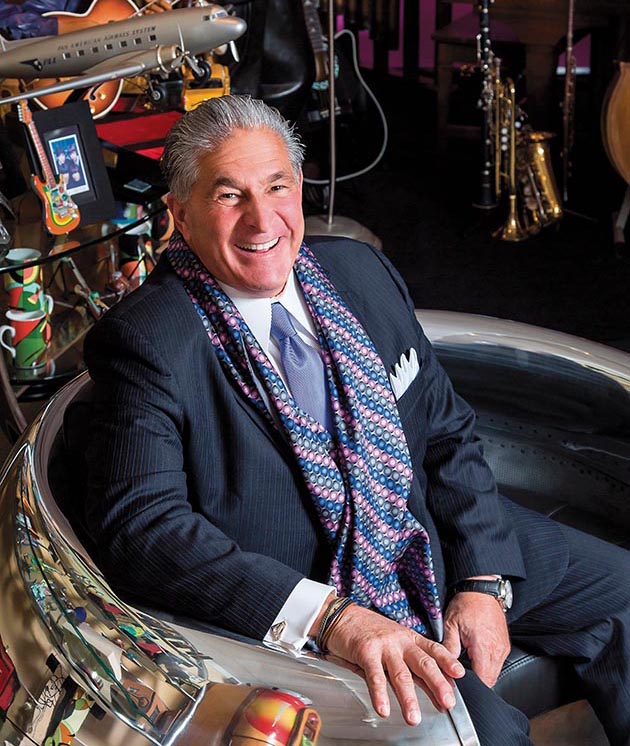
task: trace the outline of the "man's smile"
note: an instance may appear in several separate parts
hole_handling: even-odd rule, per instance
[[[264,243],[249,243],[235,244],[240,249],[251,252],[263,252],[268,251],[276,246],[280,239],[278,237],[276,238]]]

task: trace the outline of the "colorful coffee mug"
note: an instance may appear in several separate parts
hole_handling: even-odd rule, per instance
[[[46,354],[51,338],[51,328],[47,313],[43,311],[27,311],[9,310],[6,314],[7,319],[11,324],[0,327],[0,345],[7,349],[13,358],[14,367],[28,369],[45,365],[46,361]],[[6,336],[11,338],[12,344],[4,340]]]
[[[28,268],[15,268],[4,274],[4,285],[9,297],[8,304],[10,308],[26,311],[47,310],[49,314],[53,307],[47,308],[48,302],[39,283],[40,271],[40,266],[36,265]],[[19,265],[39,259],[42,253],[37,250],[28,248],[17,248],[8,252],[4,261],[9,265]]]

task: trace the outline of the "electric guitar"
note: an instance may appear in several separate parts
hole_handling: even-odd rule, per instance
[[[86,12],[81,14],[61,11],[44,13],[45,17],[57,18],[58,34],[64,34],[115,21],[122,20],[130,17],[138,11],[138,7],[130,0],[94,0]],[[52,93],[33,99],[44,109],[54,108],[75,100],[84,100],[89,104],[91,115],[95,119],[105,116],[116,104],[122,92],[124,79],[103,82],[88,88]],[[27,84],[28,90],[35,90],[67,79],[57,78],[55,79],[38,79]]]
[[[18,117],[27,129],[38,158],[44,180],[40,179],[36,174],[32,175],[32,185],[43,205],[43,221],[48,232],[54,235],[61,235],[69,232],[78,226],[80,222],[79,209],[67,191],[63,174],[55,177],[26,100],[18,102]]]
[[[337,179],[351,178],[355,173],[369,171],[380,159],[385,148],[387,125],[382,110],[373,93],[362,78],[359,68],[355,37],[349,30],[335,36],[335,105]],[[314,59],[315,75],[307,101],[297,122],[298,129],[306,145],[306,154],[304,171],[307,184],[328,179],[330,171],[330,156],[329,123],[331,108],[329,85],[329,63],[328,42],[323,33],[315,0],[302,0],[306,29]]]

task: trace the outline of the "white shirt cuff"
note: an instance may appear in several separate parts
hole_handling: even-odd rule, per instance
[[[329,595],[335,592],[333,587],[304,578],[299,581],[283,605],[263,640],[266,645],[298,656],[305,644],[309,639],[308,632]]]

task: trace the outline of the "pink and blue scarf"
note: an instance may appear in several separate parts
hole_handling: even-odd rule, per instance
[[[413,475],[410,455],[387,372],[370,338],[340,297],[310,250],[302,244],[293,268],[316,326],[327,373],[335,430],[331,434],[295,403],[283,381],[227,295],[178,233],[173,236],[166,253],[203,323],[222,366],[252,405],[259,409],[273,427],[279,428],[290,444],[332,550],[329,582],[340,593],[426,636],[428,622],[436,637],[441,637],[441,613],[428,533],[407,508]],[[276,416],[272,415],[259,390],[261,383]]]

